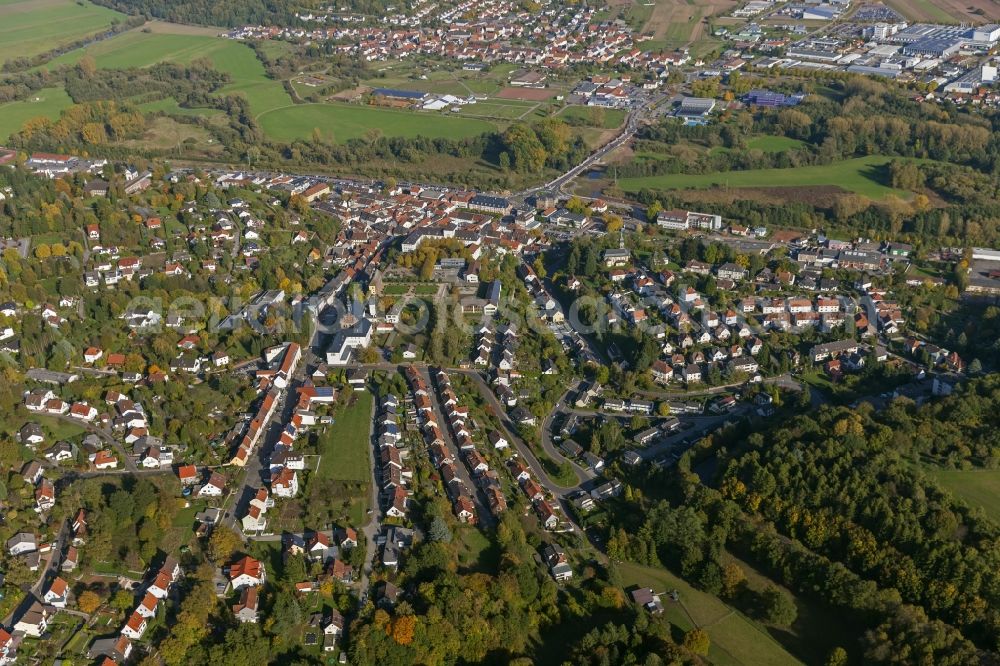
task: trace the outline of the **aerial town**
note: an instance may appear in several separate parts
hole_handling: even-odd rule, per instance
[[[1000,114],[996,79],[1000,13],[987,0],[903,2],[728,0],[582,5],[557,1],[350,3],[12,0],[0,3],[0,235],[0,664],[196,665],[623,664],[994,664],[1000,657],[1000,444],[995,435],[1000,408]],[[51,44],[20,35],[51,32]]]

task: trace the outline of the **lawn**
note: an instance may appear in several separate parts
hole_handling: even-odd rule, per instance
[[[973,507],[980,507],[988,514],[994,516],[1000,515],[1000,470],[949,470],[933,468],[927,468],[926,473],[957,498],[963,500]]]
[[[371,478],[369,459],[370,436],[372,424],[372,408],[373,396],[367,391],[356,391],[353,396],[354,403],[339,411],[335,417],[335,422],[319,435],[318,451],[321,457],[318,473],[321,477],[347,481],[364,482]]]
[[[860,158],[839,161],[826,165],[784,169],[765,169],[703,174],[666,175],[620,179],[619,184],[626,192],[636,192],[645,188],[666,190],[689,189],[701,189],[713,187],[742,188],[798,187],[815,186],[835,186],[874,199],[883,199],[891,195],[905,197],[908,193],[883,185],[882,170],[894,158],[883,156],[868,156]]]
[[[440,113],[406,111],[356,105],[330,103],[297,105],[274,109],[258,116],[258,120],[264,131],[276,140],[285,141],[311,138],[314,129],[318,128],[322,134],[338,142],[354,138],[362,138],[372,128],[378,129],[386,137],[468,138],[493,131],[496,127],[491,123],[476,119],[449,117]]]
[[[499,551],[495,544],[478,528],[474,526],[460,526],[454,536],[459,545],[458,558],[459,564],[467,571],[473,571],[489,573],[495,572],[499,562]]]
[[[768,153],[775,153],[797,148],[804,145],[802,141],[784,136],[757,136],[750,139],[747,143],[748,148]]]
[[[714,596],[697,590],[665,569],[620,562],[618,569],[626,589],[634,585],[654,588],[655,592],[665,593],[675,589],[679,592],[680,605],[664,597],[665,617],[684,632],[696,625],[705,629],[710,635],[711,645],[708,657],[712,663],[722,665],[745,665],[750,666],[797,664],[802,663],[786,651],[762,628]]]
[[[27,120],[41,116],[54,120],[58,118],[61,111],[72,106],[72,100],[61,86],[57,88],[46,88],[37,92],[28,99],[0,105],[0,142],[5,142],[10,135],[20,130]]]
[[[576,106],[567,106],[556,117],[569,121],[575,120],[582,124],[603,129],[614,129],[619,127],[625,122],[626,112],[621,109],[607,109],[594,107]]]
[[[113,20],[124,18],[121,13],[82,0],[23,0],[0,4],[0,62],[19,57],[31,57],[73,42],[109,28]]]

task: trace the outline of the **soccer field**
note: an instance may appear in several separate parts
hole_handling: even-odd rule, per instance
[[[120,13],[82,0],[78,3],[73,0],[20,0],[0,3],[0,62],[19,57],[31,57],[108,29],[113,20],[125,18]]]
[[[325,103],[288,106],[266,112],[258,117],[258,121],[265,132],[274,139],[284,141],[310,138],[314,129],[319,129],[323,136],[332,137],[335,142],[343,142],[352,138],[362,138],[371,128],[378,129],[386,137],[466,138],[492,131],[496,127],[488,122],[468,118],[452,117],[438,113],[406,111],[356,105]]]

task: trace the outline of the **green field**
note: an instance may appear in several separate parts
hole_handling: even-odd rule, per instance
[[[750,139],[747,143],[748,148],[752,150],[759,150],[763,152],[775,153],[797,148],[804,145],[803,141],[783,136],[757,136]]]
[[[713,187],[746,188],[796,187],[811,186],[835,186],[874,199],[883,199],[891,195],[905,197],[908,193],[886,186],[882,181],[882,168],[894,158],[882,156],[870,156],[840,161],[828,165],[804,167],[791,169],[768,169],[726,172],[722,173],[669,175],[620,179],[619,184],[625,191],[636,192],[645,188],[666,190],[687,189],[701,189]]]
[[[259,116],[258,120],[263,130],[276,140],[285,141],[310,138],[314,128],[318,128],[324,136],[332,136],[335,141],[342,142],[352,138],[362,138],[372,128],[379,129],[385,137],[467,138],[495,130],[494,124],[475,119],[451,117],[438,113],[402,111],[382,108],[342,104],[308,104],[289,106],[266,112]]]
[[[321,456],[318,473],[321,477],[339,480],[364,482],[370,480],[371,476],[369,457],[370,434],[372,425],[372,417],[371,413],[373,398],[369,391],[356,391],[353,395],[353,404],[338,411],[335,416],[335,423],[327,428],[319,437],[318,451]]]
[[[556,117],[567,121],[574,120],[592,127],[603,129],[614,129],[619,127],[625,122],[626,112],[621,109],[607,109],[594,107],[576,106],[567,106]]]
[[[113,20],[123,18],[122,14],[106,8],[97,6],[85,0],[22,0],[0,4],[0,62],[19,57],[29,57],[37,55],[97,33],[109,28]]]
[[[40,116],[44,116],[54,120],[58,118],[61,111],[71,106],[73,102],[62,87],[41,89],[26,100],[8,103],[0,106],[0,141],[6,141],[7,137],[19,130],[27,120]]]
[[[116,37],[67,54],[53,61],[52,65],[74,64],[86,53],[92,56],[99,68],[147,67],[159,62],[189,63],[198,58],[208,58],[218,70],[229,73],[233,81],[221,92],[245,94],[254,113],[259,114],[275,108],[291,104],[291,100],[281,83],[268,78],[263,66],[248,46],[236,41],[196,34],[147,33],[140,31],[130,31]]]
[[[957,498],[963,500],[973,507],[980,507],[990,515],[995,517],[1000,515],[1000,470],[960,470],[926,469],[927,473],[944,488],[950,492]]]
[[[790,654],[763,629],[713,595],[697,590],[665,569],[624,562],[617,566],[626,589],[634,585],[650,587],[656,592],[663,593],[676,589],[680,596],[680,604],[673,602],[667,596],[663,598],[666,619],[685,632],[696,625],[705,629],[710,635],[711,645],[708,657],[711,662],[720,666],[778,666],[802,663]]]
[[[173,98],[165,98],[154,101],[141,104],[137,107],[144,112],[157,112],[162,111],[172,115],[197,116],[210,116],[223,114],[223,111],[217,109],[201,108],[186,108],[180,107],[177,101]]]

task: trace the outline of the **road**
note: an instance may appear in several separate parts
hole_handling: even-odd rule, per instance
[[[622,131],[613,139],[599,148],[578,164],[554,179],[543,185],[532,188],[519,193],[515,196],[522,198],[540,190],[550,190],[556,193],[562,193],[562,189],[578,176],[595,165],[610,153],[616,150],[632,139],[639,127],[644,114],[667,98],[662,95],[651,98],[643,105],[630,111]]]
[[[489,387],[485,380],[479,372],[472,370],[455,370],[471,378],[477,386],[481,394],[493,410],[499,421],[504,432],[504,436],[514,445],[521,457],[527,464],[538,482],[547,490],[554,495],[559,496],[568,491],[574,491],[579,489],[579,485],[571,486],[563,486],[552,480],[528,445],[517,433],[517,429],[509,418],[506,411]],[[582,483],[583,479],[577,479]]]
[[[373,569],[373,563],[377,554],[376,537],[381,529],[382,509],[379,499],[379,487],[376,481],[377,465],[375,455],[378,435],[372,427],[369,448],[369,459],[371,472],[370,495],[370,509],[368,522],[360,529],[364,535],[366,552],[364,564],[360,573],[359,584],[359,597],[362,607],[369,593],[370,576]],[[379,408],[378,399],[374,399],[372,405],[371,421],[374,425],[376,412]]]
[[[261,437],[253,454],[245,465],[239,489],[226,497],[221,506],[223,513],[223,521],[230,525],[236,532],[244,536],[237,515],[243,515],[250,501],[263,484],[262,471],[269,460],[270,453],[281,434],[284,424],[289,421],[294,410],[294,401],[289,401],[289,396],[295,394],[295,390],[304,381],[306,364],[303,357],[285,389],[281,391],[271,417],[267,424],[265,432]],[[230,506],[231,500],[235,503]]]
[[[34,603],[36,599],[41,600],[45,586],[50,576],[57,572],[61,564],[64,550],[70,531],[69,521],[63,521],[56,539],[52,546],[48,560],[41,570],[35,583],[27,590],[27,594],[20,604],[9,613],[2,621],[2,625],[8,629],[12,628],[16,618],[18,618]]]
[[[124,448],[123,444],[116,438],[112,432],[106,429],[84,421],[64,415],[55,415],[59,420],[82,427],[89,432],[97,435],[116,451],[116,452],[122,459],[127,472],[137,473],[139,470],[134,460]]]
[[[431,373],[427,365],[420,367],[421,375],[431,389],[429,393],[435,419],[439,425],[447,447],[455,460],[454,466],[458,477],[466,486],[475,505],[479,525],[492,528],[495,524],[495,519],[481,490],[472,477],[456,444],[449,420],[446,416],[440,404],[439,393],[440,388],[436,381],[431,381]]]
[[[558,463],[569,462],[573,468],[574,472],[581,483],[587,480],[593,480],[596,476],[591,470],[583,467],[576,461],[566,457],[558,449],[552,439],[552,422],[556,416],[564,413],[562,407],[570,395],[578,390],[580,381],[576,379],[557,401],[554,407],[543,420],[540,427],[540,438],[542,446],[547,455]]]

